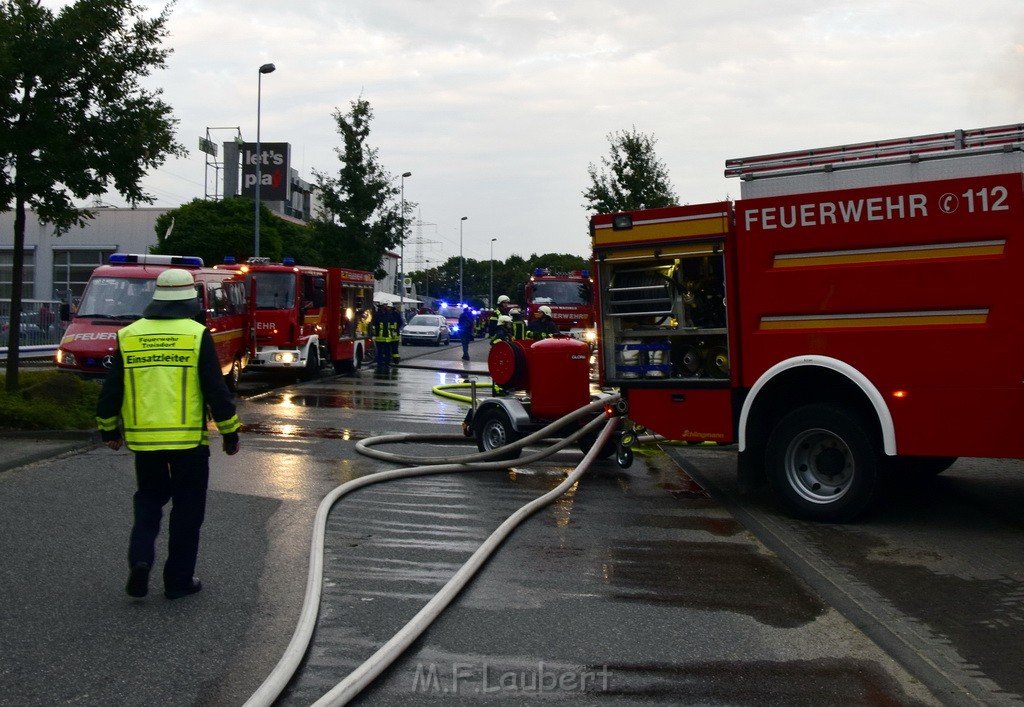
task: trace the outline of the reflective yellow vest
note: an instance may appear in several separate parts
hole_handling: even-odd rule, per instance
[[[164,320],[141,319],[117,332],[118,342],[124,364],[124,395],[121,411],[126,446],[133,451],[182,450],[208,444],[204,405],[198,372],[199,353],[204,326],[188,319]],[[230,432],[231,420],[218,425],[222,433]]]

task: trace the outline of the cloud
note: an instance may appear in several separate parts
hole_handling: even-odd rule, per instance
[[[587,186],[587,165],[608,154],[607,134],[632,127],[654,135],[680,198],[691,203],[738,196],[738,186],[721,175],[727,158],[1021,121],[1024,104],[1019,78],[1024,60],[1024,5],[1015,0],[976,0],[968,9],[950,0],[887,2],[864,0],[723,0],[693,5],[675,1],[571,0],[295,0],[291,2],[180,0],[171,11],[170,68],[154,77],[180,120],[180,139],[191,148],[210,126],[238,127],[246,139],[255,139],[258,66],[274,61],[278,71],[261,79],[262,139],[292,142],[294,165],[308,178],[312,170],[333,171],[339,166],[333,150],[340,144],[331,113],[363,95],[376,111],[370,140],[389,172],[413,171],[405,189],[450,255],[457,254],[459,217],[467,214],[465,256],[486,259],[491,237],[497,237],[495,256],[557,250],[589,254],[581,191]],[[204,194],[204,158],[194,153],[146,179],[165,206]]]

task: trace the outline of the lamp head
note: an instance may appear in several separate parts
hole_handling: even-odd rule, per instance
[[[274,72],[276,70],[276,66],[272,63],[267,63],[259,67],[259,74],[266,74]]]

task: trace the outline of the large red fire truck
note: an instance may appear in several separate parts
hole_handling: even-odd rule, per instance
[[[595,339],[595,308],[592,281],[588,271],[557,272],[547,268],[537,268],[525,286],[525,315],[528,322],[535,318],[539,306],[546,305],[552,310],[551,317],[561,331],[572,337],[592,343]]]
[[[591,225],[599,302],[600,372],[603,384],[620,387],[632,421],[670,439],[738,444],[741,482],[764,475],[792,513],[811,519],[843,522],[859,515],[880,495],[886,474],[918,478],[941,472],[960,456],[1024,458],[1024,289],[1019,284],[1024,275],[1024,124],[728,160],[726,175],[742,179],[741,200],[594,216]]]
[[[361,366],[370,344],[369,319],[372,312],[374,276],[369,272],[341,268],[297,265],[289,259],[274,264],[266,258],[250,258],[244,265],[229,260],[216,268],[244,273],[250,288],[250,306],[252,311],[253,333],[250,343],[250,365],[256,370],[282,371],[299,369],[307,379],[318,375],[322,365],[331,364],[337,372],[353,372]]]
[[[104,377],[113,361],[113,354],[117,349],[117,331],[140,317],[152,299],[158,275],[169,267],[187,269],[195,278],[202,320],[212,334],[221,368],[229,387],[235,391],[241,371],[248,365],[249,319],[243,279],[239,274],[205,267],[200,257],[115,253],[110,256],[109,264],[96,268],[90,278],[76,311],[62,337],[55,359],[58,368],[91,377]]]

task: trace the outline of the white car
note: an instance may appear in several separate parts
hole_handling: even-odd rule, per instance
[[[413,317],[401,331],[401,345],[409,345],[423,343],[437,346],[450,344],[450,332],[445,318],[441,316],[421,314]]]

